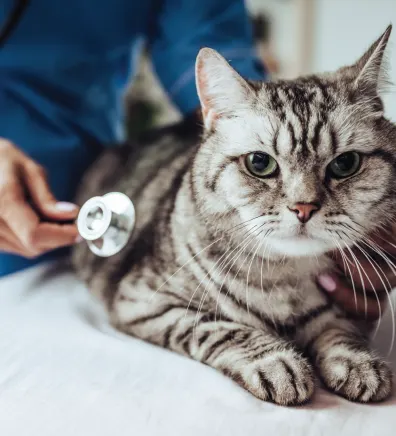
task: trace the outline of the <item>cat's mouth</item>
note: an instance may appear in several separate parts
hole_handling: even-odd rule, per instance
[[[315,238],[310,237],[308,234],[304,233],[305,234],[297,234],[285,236],[280,236],[276,238],[286,242],[306,241],[311,241],[315,239]]]
[[[303,223],[302,225],[298,225],[293,228],[291,232],[290,230],[292,229],[288,229],[287,233],[278,235],[276,237],[283,240],[301,240],[314,239],[313,235],[311,235],[307,228]]]
[[[305,225],[301,225],[296,229],[296,233],[295,236],[298,237],[308,237],[308,235],[307,230]]]

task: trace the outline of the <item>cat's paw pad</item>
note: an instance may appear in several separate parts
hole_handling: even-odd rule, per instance
[[[246,364],[237,374],[228,372],[228,375],[258,398],[266,401],[270,401],[280,405],[297,405],[305,403],[311,398],[314,390],[314,380],[313,371],[308,361],[296,352],[292,351],[283,351]]]
[[[376,402],[384,400],[389,397],[392,391],[392,373],[386,364],[376,357],[372,356],[369,352],[362,351],[353,355],[342,356],[338,355],[325,358],[320,362],[319,367],[321,376],[325,384],[329,389],[342,396],[352,401],[367,403],[368,402]]]

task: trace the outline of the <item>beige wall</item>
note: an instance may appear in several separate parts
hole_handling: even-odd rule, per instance
[[[391,81],[396,82],[396,0],[316,0],[315,36],[316,40],[312,58],[313,69],[320,71],[332,69],[351,62],[358,58],[370,44],[384,31],[388,24],[393,23],[394,27],[388,47],[388,56],[391,69],[390,74]],[[396,95],[394,87],[392,94],[385,96],[385,104],[388,115],[396,122]]]

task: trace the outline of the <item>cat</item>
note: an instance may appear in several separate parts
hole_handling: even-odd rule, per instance
[[[205,126],[194,128],[185,123],[153,135],[141,143],[106,151],[86,174],[78,198],[79,205],[91,197],[111,191],[121,191],[133,199],[137,212],[136,227],[126,248],[111,258],[95,257],[83,243],[74,250],[74,262],[79,273],[90,289],[105,304],[111,324],[123,332],[197,360],[218,370],[260,399],[283,405],[296,405],[306,403],[314,393],[314,370],[328,389],[352,401],[375,402],[388,398],[392,389],[392,374],[386,363],[369,347],[367,330],[351,319],[318,288],[315,277],[333,267],[329,252],[352,245],[395,217],[396,149],[396,127],[384,117],[383,106],[379,93],[383,75],[384,53],[391,30],[391,25],[357,62],[332,73],[308,76],[289,81],[247,82],[214,50],[205,47],[199,52],[196,63],[196,82]]]

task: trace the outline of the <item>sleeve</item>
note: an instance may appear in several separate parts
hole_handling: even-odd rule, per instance
[[[162,84],[170,97],[182,113],[186,114],[193,111],[199,106],[199,102],[195,86],[195,60],[200,48],[207,47],[215,49],[222,54],[239,73],[246,78],[254,80],[263,79],[263,75],[256,67],[257,63],[250,22],[243,0],[163,0],[155,16],[150,46],[154,68]]]

